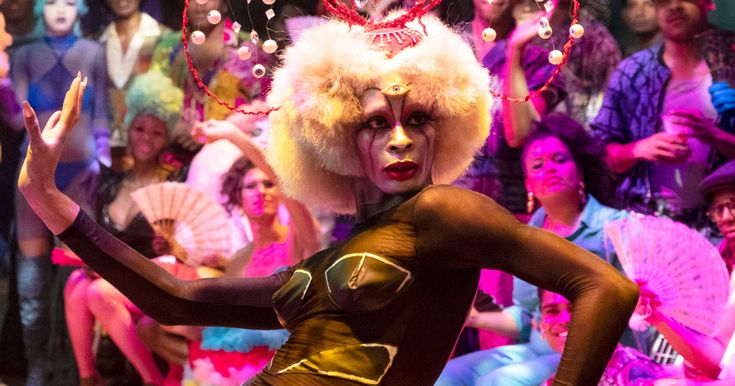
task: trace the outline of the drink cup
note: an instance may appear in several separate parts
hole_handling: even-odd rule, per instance
[[[692,134],[692,130],[688,126],[676,123],[677,115],[670,113],[663,113],[662,116],[662,124],[664,132],[678,137],[680,139],[685,142],[687,142],[688,137]]]
[[[692,133],[692,129],[688,126],[676,123],[677,115],[670,113],[663,113],[662,116],[662,121],[663,131],[668,134],[675,136],[685,145],[688,146],[689,144],[689,137]]]

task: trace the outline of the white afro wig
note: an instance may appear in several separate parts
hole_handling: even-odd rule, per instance
[[[490,96],[488,91],[489,77],[487,70],[478,63],[471,49],[462,38],[434,17],[424,16],[422,21],[426,28],[426,36],[415,46],[406,48],[391,57],[383,50],[369,43],[362,27],[348,25],[342,21],[332,20],[307,30],[285,51],[282,66],[275,71],[268,103],[280,109],[271,113],[272,138],[266,152],[267,159],[278,174],[284,193],[309,205],[325,207],[339,213],[355,213],[353,178],[363,174],[355,141],[356,129],[361,120],[360,97],[366,89],[378,86],[382,81],[399,82],[410,85],[412,99],[432,112],[436,127],[435,152],[432,170],[433,183],[448,184],[464,173],[477,149],[483,144],[490,128]],[[417,31],[423,31],[423,27],[415,21],[406,26]]]

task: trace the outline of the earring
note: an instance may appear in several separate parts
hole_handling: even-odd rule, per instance
[[[532,192],[528,190],[527,195],[527,213],[529,213],[529,214],[533,212],[535,204],[534,201],[534,196]]]

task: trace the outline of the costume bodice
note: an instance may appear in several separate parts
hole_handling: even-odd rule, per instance
[[[449,355],[473,297],[479,275],[478,269],[460,269],[445,271],[429,269],[417,250],[417,229],[413,217],[414,199],[355,226],[352,237],[343,243],[323,251],[279,274],[285,283],[273,296],[273,305],[280,322],[291,332],[291,337],[261,378],[267,384],[273,374],[312,375],[327,372],[333,375],[326,382],[337,384],[344,380],[359,379],[358,383],[383,382],[387,384],[424,384],[415,373],[409,377],[403,369],[422,363],[437,363],[438,369]],[[433,342],[442,354],[421,352],[405,345],[407,341]],[[428,310],[439,305],[448,312],[438,315]],[[344,367],[357,362],[365,365]],[[425,374],[429,380],[436,374]],[[310,341],[310,345],[301,345],[306,340]]]

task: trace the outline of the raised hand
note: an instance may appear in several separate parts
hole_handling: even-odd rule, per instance
[[[236,125],[229,121],[223,120],[206,120],[208,121],[196,123],[192,128],[191,134],[195,141],[202,143],[210,143],[222,139],[230,140],[241,132],[239,128]]]
[[[27,101],[23,101],[23,113],[25,125],[29,138],[29,145],[26,158],[21,170],[18,183],[21,191],[34,186],[42,188],[55,188],[54,174],[67,136],[79,119],[84,91],[87,84],[86,76],[82,81],[81,74],[77,74],[65,96],[62,109],[54,113],[49,119],[42,132],[34,110]]]
[[[519,50],[536,37],[538,34],[539,23],[543,14],[539,12],[538,14],[518,24],[508,38],[508,48]]]

